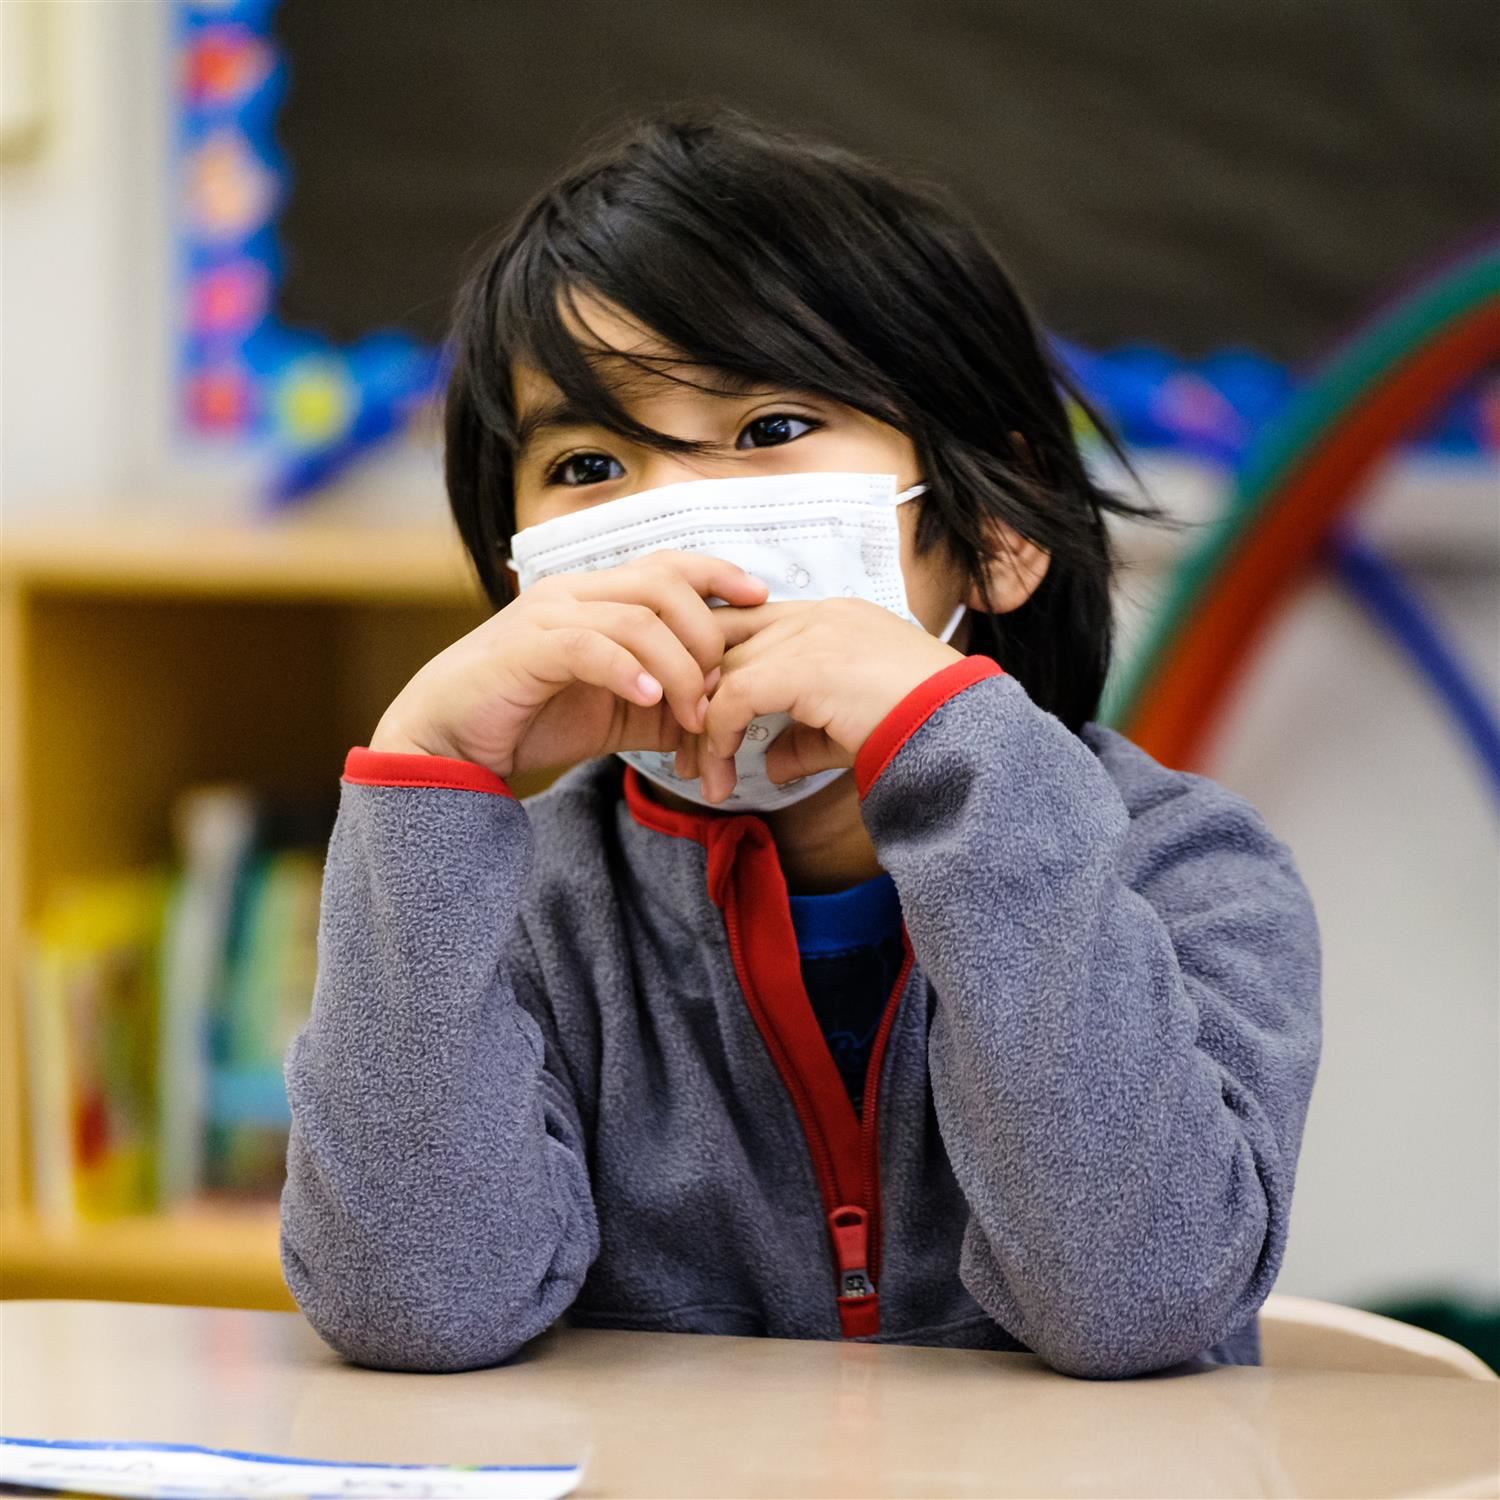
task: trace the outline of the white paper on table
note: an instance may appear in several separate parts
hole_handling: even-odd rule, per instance
[[[117,1497],[161,1497],[165,1500],[228,1500],[233,1497],[339,1497],[343,1500],[447,1500],[447,1496],[491,1500],[558,1500],[578,1487],[583,1465],[532,1465],[458,1466],[328,1462],[212,1449],[193,1445],[0,1438],[0,1483]]]

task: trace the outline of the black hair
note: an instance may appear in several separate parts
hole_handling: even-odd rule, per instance
[[[977,226],[937,186],[891,172],[841,147],[770,129],[731,109],[676,109],[627,123],[531,200],[470,276],[457,301],[446,403],[446,484],[452,513],[489,599],[498,608],[514,596],[506,562],[514,529],[513,471],[519,436],[511,379],[518,360],[544,373],[591,422],[659,452],[697,452],[707,445],[656,431],[635,421],[570,332],[560,307],[584,292],[604,297],[679,352],[673,358],[711,378],[715,373],[823,394],[893,426],[912,440],[923,481],[916,550],[944,544],[972,582],[982,585],[989,543],[985,522],[997,516],[1051,555],[1048,572],[1023,606],[1001,615],[973,611],[969,650],[990,655],[1074,733],[1097,712],[1111,656],[1113,551],[1105,511],[1175,525],[1157,507],[1105,491],[1087,473],[1062,395],[1072,399],[1131,473],[1120,444],[1047,348],[1012,281]],[[613,353],[643,368],[671,361]]]

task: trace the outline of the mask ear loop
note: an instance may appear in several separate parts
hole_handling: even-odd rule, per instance
[[[967,611],[967,605],[961,602],[955,609],[941,632],[937,638],[945,643],[950,641]],[[919,483],[896,495],[895,504],[906,503],[926,491],[928,487],[926,483]]]

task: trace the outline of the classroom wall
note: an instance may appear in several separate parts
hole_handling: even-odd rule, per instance
[[[0,181],[0,491],[8,523],[36,513],[99,510],[128,486],[151,483],[166,457],[169,266],[165,230],[168,166],[165,96],[169,74],[167,10],[162,3],[56,3],[52,0],[4,0],[6,50],[38,49],[44,114],[39,150],[5,162]]]
[[[1390,642],[1331,575],[1308,582],[1262,641],[1250,673],[1225,714],[1204,771],[1249,799],[1293,851],[1319,915],[1324,967],[1324,1049],[1301,1156],[1282,1291],[1359,1302],[1441,1289],[1494,1299],[1500,1258],[1500,884],[1493,794],[1468,750]],[[1500,485],[1493,470],[1436,462],[1390,464],[1372,478],[1358,514],[1363,532],[1399,569],[1491,698],[1500,701]],[[1116,601],[1126,650],[1167,577],[1155,551],[1129,530],[1148,565],[1124,578]],[[1210,508],[1207,492],[1160,474],[1155,488],[1179,514],[1198,519]]]
[[[1484,785],[1420,685],[1335,584],[1312,584],[1279,625],[1231,718],[1211,773],[1250,798],[1293,849],[1313,893],[1325,938],[1325,1058],[1309,1122],[1283,1290],[1355,1301],[1431,1287],[1495,1295],[1500,1264],[1500,950],[1494,808]],[[0,183],[3,393],[3,502],[6,524],[60,512],[94,512],[120,525],[143,499],[195,510],[234,505],[241,466],[171,446],[168,416],[169,246],[167,236],[166,10],[160,3],[48,5],[53,136],[40,159],[7,165]],[[1493,476],[1438,469],[1384,476],[1374,512],[1392,551],[1490,689],[1500,695],[1500,553]],[[433,515],[442,505],[431,454],[407,454],[327,504],[357,513],[361,483],[379,486],[383,510]],[[1120,603],[1126,626],[1163,577],[1160,563],[1133,574]]]
[[[1324,950],[1325,1050],[1308,1122],[1282,1289],[1355,1301],[1443,1286],[1493,1298],[1500,1261],[1500,940],[1496,937],[1500,898],[1493,793],[1421,683],[1345,592],[1326,580],[1312,585],[1269,642],[1259,670],[1234,711],[1210,773],[1249,798],[1293,849],[1319,914]],[[1482,680],[1493,703],[1500,694],[1500,622],[1495,569],[1447,559],[1409,570],[1408,578]]]

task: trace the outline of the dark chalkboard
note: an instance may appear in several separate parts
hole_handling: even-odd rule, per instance
[[[1477,0],[737,0],[282,0],[274,22],[290,68],[278,130],[292,178],[280,229],[286,264],[278,308],[284,320],[348,341],[383,325],[439,337],[460,272],[477,246],[587,139],[624,113],[669,101],[727,101],[778,124],[810,128],[892,164],[946,181],[971,208],[1053,329],[1098,348],[1143,341],[1189,357],[1237,343],[1292,362],[1308,357],[1426,262],[1500,218],[1500,4]]]

